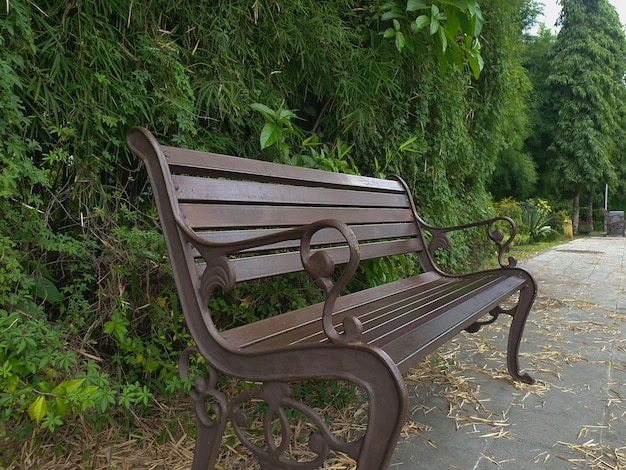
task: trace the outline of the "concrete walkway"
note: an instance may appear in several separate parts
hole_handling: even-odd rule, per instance
[[[505,370],[506,336],[510,320],[505,317],[474,335],[465,335],[443,347],[433,359],[434,371],[416,371],[415,385],[410,388],[412,399],[408,437],[399,442],[390,469],[575,469],[579,468],[626,469],[626,237],[589,237],[556,247],[520,264],[535,275],[539,290],[538,298],[528,321],[522,346],[521,364],[538,382],[531,386],[513,383]]]

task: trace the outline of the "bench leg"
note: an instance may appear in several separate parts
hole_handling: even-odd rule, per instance
[[[536,285],[533,279],[527,272],[522,273],[528,278],[526,285],[520,290],[518,303],[511,313],[513,317],[508,338],[507,364],[509,372],[514,379],[529,384],[534,383],[534,379],[529,375],[520,373],[519,356],[519,349],[522,336],[527,318],[536,296]]]
[[[387,468],[405,422],[408,406],[408,393],[401,375],[393,363],[384,353],[367,348],[350,346],[337,348],[330,357],[328,348],[313,348],[308,351],[284,351],[273,358],[279,366],[279,372],[273,371],[269,359],[261,355],[250,360],[256,371],[268,370],[267,377],[252,377],[252,381],[264,383],[261,389],[242,391],[229,398],[216,389],[218,374],[214,368],[209,367],[209,378],[197,377],[191,393],[196,409],[196,440],[192,470],[214,469],[219,456],[220,446],[226,424],[229,420],[240,442],[255,455],[261,469],[317,469],[331,450],[342,452],[357,460],[358,470],[379,470]],[[367,429],[363,437],[356,441],[345,442],[332,435],[323,418],[305,404],[292,399],[290,387],[286,382],[317,378],[346,380],[354,383],[365,390],[368,396],[368,416]],[[309,462],[297,462],[284,458],[284,451],[293,438],[285,411],[288,408],[299,410],[309,421],[317,426],[318,432],[310,436],[309,448],[318,456]],[[263,401],[267,404],[263,429],[265,447],[259,447],[246,437],[244,430],[247,426],[245,408],[252,401]],[[182,378],[189,377],[189,355],[198,351],[194,348],[190,348],[183,353],[179,364]],[[281,437],[276,444],[273,425],[276,421],[280,423]],[[303,352],[307,353],[306,367],[301,361]]]
[[[196,437],[192,470],[201,470],[214,469],[216,461],[219,455],[220,446],[228,418],[228,400],[226,396],[216,389],[218,374],[216,370],[208,366],[209,377],[196,377],[190,395],[195,404],[196,416]],[[183,351],[179,360],[179,371],[181,378],[186,379],[190,377],[189,362],[191,355],[199,354],[198,349],[193,346]],[[207,413],[207,406],[210,402],[211,413]]]
[[[359,470],[375,470],[386,469],[394,451],[406,418],[408,406],[408,395],[406,387],[403,382],[399,384],[395,381],[389,379],[388,375],[384,377],[376,377],[368,378],[373,382],[367,389],[369,400],[369,416],[367,434],[364,439],[357,465]]]
[[[219,455],[220,446],[226,423],[225,414],[211,423],[205,423],[198,413],[196,419],[196,436],[193,461],[192,466],[192,470],[201,470],[214,469],[216,461]],[[223,409],[219,412],[224,413]]]

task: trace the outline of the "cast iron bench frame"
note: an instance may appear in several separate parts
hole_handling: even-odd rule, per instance
[[[525,322],[536,295],[536,285],[530,273],[516,267],[515,258],[502,259],[515,234],[515,224],[504,216],[462,226],[438,228],[426,224],[418,215],[406,184],[397,176],[381,179],[328,172],[160,145],[146,129],[134,128],[127,134],[127,146],[144,161],[150,179],[186,323],[197,346],[183,351],[179,365],[181,376],[188,379],[190,354],[200,353],[209,367],[209,378],[197,377],[191,395],[195,402],[197,433],[193,469],[214,468],[226,423],[229,419],[238,437],[258,459],[262,468],[311,469],[320,467],[330,451],[341,451],[357,460],[359,469],[383,469],[388,465],[407,415],[408,393],[402,375],[418,361],[463,330],[475,332],[504,313],[512,317],[508,340],[507,368],[514,379],[531,384],[534,379],[520,371],[518,353]],[[215,290],[230,291],[236,283],[305,270],[325,294],[325,302],[224,331],[216,329],[206,303]],[[368,393],[368,429],[355,442],[344,442],[333,435],[317,412],[291,398],[289,383],[309,379],[352,381]],[[432,260],[435,250],[449,246],[448,232],[482,226],[498,248],[499,268],[455,277],[440,271]],[[361,260],[416,253],[423,272],[408,278],[346,295],[339,295],[356,271]],[[284,408],[297,408],[320,429],[310,436],[308,445],[316,457],[304,463],[286,459],[283,454],[291,437]],[[251,399],[263,399],[267,404],[264,448],[255,446],[243,434],[240,404]],[[259,390],[243,392],[230,399],[216,388],[218,373],[263,384]],[[507,239],[495,226],[498,221],[510,224],[512,233]],[[277,443],[270,424],[278,419],[283,436]],[[335,274],[335,265],[343,265],[343,271]],[[513,299],[513,306],[503,307],[504,302]]]

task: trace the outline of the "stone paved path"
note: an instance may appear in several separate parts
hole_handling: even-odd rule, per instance
[[[522,346],[521,365],[536,378],[538,384],[530,386],[511,383],[505,368],[505,343],[509,320],[505,317],[475,335],[465,335],[443,347],[435,359],[441,366],[441,376],[434,380],[418,380],[410,390],[413,428],[420,433],[399,442],[390,469],[569,469],[583,468],[626,469],[626,237],[591,237],[573,241],[540,254],[520,265],[533,273],[539,285],[538,298],[527,325]]]

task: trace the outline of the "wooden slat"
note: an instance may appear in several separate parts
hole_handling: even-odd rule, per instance
[[[469,282],[461,282],[440,277],[430,282],[425,283],[421,281],[421,274],[415,277],[420,281],[408,289],[401,290],[390,295],[386,291],[387,286],[381,286],[373,289],[378,292],[379,297],[368,298],[363,301],[352,300],[352,305],[348,308],[337,308],[333,316],[333,323],[338,326],[337,331],[344,331],[341,325],[346,315],[353,315],[359,318],[363,326],[363,340],[367,343],[372,343],[378,339],[395,330],[394,326],[388,327],[394,318],[394,314],[398,313],[406,318],[411,317],[416,324],[427,321],[428,307],[441,309],[450,304],[453,299],[459,299],[458,293],[461,289],[470,290]],[[320,321],[321,313],[321,303],[318,307],[317,317],[286,327],[280,324],[266,330],[258,330],[256,337],[249,338],[247,342],[239,347],[260,347],[265,348],[280,347],[280,345],[316,342],[323,343],[328,342]],[[345,297],[352,299],[352,294]],[[262,331],[263,335],[258,333]]]
[[[180,207],[187,224],[194,229],[200,229],[238,227],[295,227],[305,225],[324,219],[332,219],[339,220],[347,224],[364,224],[410,222],[414,220],[413,213],[408,209],[351,208],[344,208],[297,207],[241,205],[237,206],[222,204],[211,205],[181,204]]]
[[[383,349],[387,352],[397,365],[402,373],[406,373],[411,366],[448,340],[480,318],[521,287],[524,282],[520,277],[510,276],[501,279],[477,295],[468,297],[465,302],[454,307],[433,317],[427,322],[408,332],[399,338],[384,345]]]
[[[248,324],[222,332],[222,337],[237,347],[244,348],[256,344],[260,340],[268,340],[284,332],[288,332],[308,326],[321,330],[321,318],[322,304],[316,304],[297,310],[284,313],[280,315],[280,321],[277,321],[277,317],[272,317]],[[433,272],[426,272],[413,277],[400,280],[378,287],[357,292],[338,298],[335,305],[335,311],[339,314],[344,313],[357,306],[370,304],[376,302],[383,302],[396,296],[402,296],[409,291],[422,288],[426,289],[445,284],[447,280]]]
[[[283,205],[342,206],[369,207],[406,208],[410,207],[405,194],[401,193],[376,192],[314,187],[296,187],[284,185],[255,182],[173,175],[173,181],[176,192],[176,196],[180,202],[196,201],[201,202],[261,203]]]
[[[414,223],[400,223],[396,224],[362,225],[354,225],[350,226],[360,243],[377,240],[416,237],[418,233]],[[203,232],[197,232],[201,238],[214,243],[231,243],[275,234],[284,231],[284,229],[255,229],[251,230],[230,230]],[[343,236],[335,229],[327,228],[316,232],[312,240],[312,246],[321,246],[346,242]],[[252,249],[245,251],[263,252],[279,250],[299,249],[301,240],[291,240]]]
[[[299,272],[303,270],[299,252],[288,252],[233,259],[231,262],[235,269],[237,282],[240,282],[288,273]],[[361,260],[414,252],[420,247],[419,239],[407,239],[381,243],[368,243],[360,246],[360,256]],[[337,265],[344,264],[348,261],[349,253],[347,247],[333,247],[325,250]],[[197,269],[200,277],[206,264],[198,262]]]
[[[491,278],[473,279],[443,279],[439,282],[424,286],[419,286],[392,297],[386,297],[384,301],[376,300],[367,304],[355,305],[352,309],[335,314],[333,321],[338,327],[338,331],[343,331],[341,324],[346,315],[355,315],[361,322],[363,326],[363,341],[380,347],[422,324],[426,322],[431,318],[459,304],[497,280],[495,276]],[[323,331],[318,331],[313,335],[303,336],[292,342],[324,342],[328,341]]]
[[[227,177],[236,177],[240,179],[282,182],[297,185],[314,182],[319,186],[328,187],[350,187],[357,186],[374,190],[384,190],[403,193],[403,189],[397,181],[328,172],[319,170],[290,166],[250,159],[176,148],[174,147],[162,146],[168,164],[173,173]]]
[[[515,276],[499,275],[488,276],[480,280],[443,278],[432,273],[425,273],[417,276],[342,297],[337,302],[334,322],[339,324],[346,315],[357,314],[364,327],[363,340],[383,348],[404,371],[439,345],[481,317],[522,286],[523,280]],[[265,350],[303,342],[327,342],[321,323],[322,303],[306,308],[257,322],[253,325],[246,325],[223,333],[224,339],[236,342],[241,349]]]

